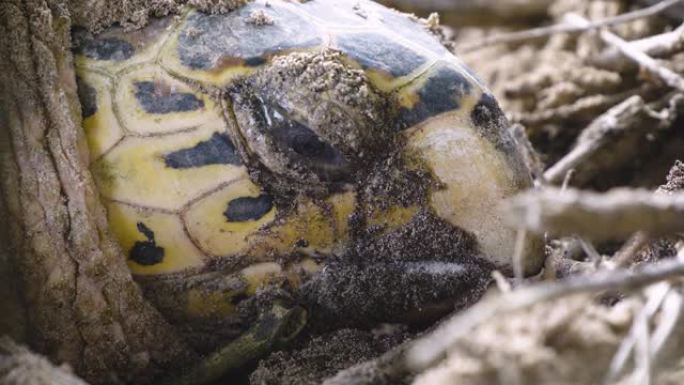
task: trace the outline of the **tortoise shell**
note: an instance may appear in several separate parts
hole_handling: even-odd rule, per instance
[[[205,330],[219,324],[232,339],[254,318],[241,312],[241,303],[273,284],[295,292],[331,261],[434,260],[458,264],[469,258],[509,271],[515,233],[504,226],[495,208],[499,201],[531,185],[529,174],[516,150],[497,102],[479,80],[446,49],[422,21],[369,1],[315,0],[304,2],[256,0],[232,12],[216,16],[189,9],[183,15],[152,20],[145,28],[131,32],[116,27],[95,36],[82,29],[74,31],[74,48],[85,133],[90,147],[91,169],[107,210],[110,228],[120,242],[131,270],[162,311],[175,322],[204,322]],[[442,228],[448,242],[438,251],[433,241]],[[532,251],[526,269],[533,272],[541,262]],[[472,258],[454,254],[467,246]],[[422,226],[426,217],[434,226]]]

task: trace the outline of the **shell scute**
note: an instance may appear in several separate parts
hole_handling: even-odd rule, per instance
[[[102,37],[96,38],[84,30],[77,30],[74,34],[73,38],[74,42],[74,53],[82,55],[90,59],[101,61],[121,61],[131,58],[135,52],[135,47],[127,41],[116,37]]]
[[[250,235],[256,232],[262,227],[274,220],[276,212],[275,208],[270,197],[248,179],[240,179],[200,199],[189,207],[183,215],[189,233],[195,241],[207,254],[218,257],[239,256],[244,253],[248,245]]]
[[[75,28],[72,34],[73,50],[76,55],[75,60],[77,65],[104,69],[113,75],[118,71],[128,66],[147,61],[154,60],[166,38],[172,30],[174,24],[172,18],[153,19],[142,29],[131,31],[126,31],[121,27],[115,27],[95,35],[81,28]]]
[[[218,164],[229,164],[238,166],[242,164],[239,156],[234,145],[229,137],[224,133],[215,132],[209,139],[199,142],[195,146],[178,150],[164,155],[164,160],[167,167],[178,169],[192,168]]]
[[[479,91],[459,69],[445,63],[439,63],[397,92],[402,106],[400,113],[400,126],[410,127],[422,122],[427,119],[445,112],[461,109],[471,96]]]
[[[359,63],[364,69],[368,70],[381,72],[392,77],[398,77],[405,76],[411,73],[427,62],[428,58],[421,54],[399,43],[387,36],[373,32],[363,32],[359,33],[341,34],[336,37],[336,46],[344,53]]]
[[[97,159],[119,142],[124,134],[123,130],[114,112],[112,101],[112,79],[100,73],[92,71],[82,71],[77,78],[78,90],[78,94],[82,109],[83,126],[89,146],[91,159]]]
[[[183,224],[177,215],[129,205],[117,202],[110,202],[107,207],[109,224],[113,232],[117,237],[126,255],[129,266],[134,273],[143,275],[160,274],[166,274],[204,266],[203,255],[184,234]]]
[[[76,76],[78,96],[81,105],[82,113],[82,117],[85,119],[90,117],[96,113],[98,109],[97,90],[87,82],[83,80],[80,76]]]
[[[203,100],[190,92],[178,92],[172,89],[164,90],[165,85],[152,81],[138,81],[134,83],[135,91],[134,95],[138,102],[147,113],[154,114],[165,114],[173,112],[183,112],[194,111],[203,108],[204,104]]]
[[[141,206],[171,211],[176,211],[204,193],[230,181],[246,177],[246,167],[214,161],[206,162],[206,158],[192,159],[192,149],[210,140],[214,135],[223,133],[224,128],[222,120],[198,128],[193,131],[171,135],[144,137],[128,137],[92,165],[101,195],[112,200],[134,203]],[[178,167],[183,162],[191,163],[194,167]]]
[[[284,5],[276,3],[267,5],[261,2],[255,2],[246,5],[238,10],[224,15],[212,15],[194,11],[187,16],[176,36],[162,54],[162,64],[172,72],[188,78],[209,82],[213,84],[224,84],[237,75],[249,74],[256,68],[268,62],[269,57],[291,50],[307,49],[319,46],[324,42],[325,34],[315,25],[299,13],[294,12]],[[250,16],[256,12],[261,12],[268,16],[269,23],[254,23]]]
[[[208,96],[194,90],[187,84],[171,76],[156,66],[150,65],[135,67],[121,76],[115,94],[115,105],[124,128],[129,132],[140,135],[168,134],[200,125],[209,121],[220,119],[215,104]]]

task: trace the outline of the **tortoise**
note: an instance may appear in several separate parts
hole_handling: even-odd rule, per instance
[[[73,31],[73,47],[84,130],[90,152],[90,168],[106,210],[111,232],[118,240],[131,271],[146,296],[199,352],[225,347],[242,363],[296,336],[305,324],[313,330],[348,326],[364,327],[381,322],[425,323],[476,299],[486,288],[492,269],[510,272],[516,232],[505,226],[496,208],[501,200],[531,186],[531,177],[507,128],[506,118],[492,95],[477,77],[445,47],[426,22],[370,1],[332,0],[291,1],[256,0],[226,14],[208,14],[189,7],[179,16],[153,19],[141,30],[127,31],[117,26],[95,35],[81,28]],[[530,238],[523,246],[528,256],[524,270],[530,274],[541,268],[540,242]]]

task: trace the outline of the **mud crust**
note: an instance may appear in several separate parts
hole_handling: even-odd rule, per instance
[[[261,385],[318,385],[325,379],[334,375],[339,371],[355,364],[378,356],[411,337],[411,333],[402,327],[394,325],[387,325],[381,328],[368,331],[354,329],[343,329],[326,334],[322,334],[301,342],[286,351],[276,352],[266,359],[261,361],[255,371],[250,376],[251,383]]]
[[[392,113],[388,97],[373,88],[362,71],[349,68],[344,62],[341,53],[326,49],[315,53],[295,53],[275,58],[271,66],[239,82],[227,91],[233,110],[229,115],[233,114],[242,134],[232,133],[234,141],[238,144],[252,175],[260,182],[276,192],[273,196],[291,195],[296,191],[306,191],[310,195],[322,198],[349,182],[348,175],[357,175],[362,163],[366,164],[387,155],[388,150],[397,148],[396,144],[389,140],[389,133],[384,124]],[[244,128],[255,124],[263,126],[266,122],[253,111],[260,111],[263,105],[272,108],[282,108],[294,119],[314,130],[317,134],[335,148],[340,149],[349,163],[343,170],[328,179],[312,170],[315,165],[303,160],[288,158],[280,152],[274,150],[275,143],[261,143],[261,136],[252,138],[251,143]]]

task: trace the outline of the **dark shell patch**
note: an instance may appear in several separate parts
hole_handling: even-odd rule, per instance
[[[212,15],[196,12],[189,16],[179,35],[178,54],[182,64],[193,69],[218,70],[225,66],[244,64],[252,67],[265,63],[268,55],[295,48],[310,48],[321,44],[322,40],[321,34],[313,24],[300,16],[274,3],[268,7],[259,4],[251,3],[229,14],[223,15]],[[273,19],[273,24],[257,25],[249,22],[250,13],[262,10]]]
[[[95,38],[88,32],[82,29],[78,29],[73,32],[74,52],[96,60],[106,60],[121,61],[131,58],[135,52],[133,45],[126,41],[118,38],[109,37],[105,38]]]
[[[503,111],[501,109],[492,94],[484,93],[470,115],[474,124],[478,127],[486,129],[492,129],[492,127],[497,127],[501,122],[505,120]]]
[[[451,67],[441,66],[437,70],[427,73],[428,78],[421,88],[417,91],[418,101],[411,109],[402,109],[400,113],[400,118],[403,128],[410,127],[438,114],[449,111],[458,109],[460,106],[461,99],[471,91],[472,86],[468,80],[457,70]]]
[[[175,92],[168,89],[168,87],[151,81],[135,82],[135,97],[146,112],[154,114],[164,114],[176,112],[184,112],[197,110],[204,107],[204,102],[195,95],[191,93]]]
[[[471,112],[471,119],[474,125],[481,131],[482,135],[495,145],[498,150],[510,155],[515,152],[515,144],[507,129],[508,125],[504,113],[499,106],[493,95],[484,93]]]
[[[225,134],[214,133],[210,139],[201,142],[191,148],[182,149],[168,154],[164,156],[166,166],[175,169],[182,169],[199,167],[217,164],[225,164],[240,165],[241,161],[232,142],[229,137]]]
[[[130,259],[139,264],[145,266],[155,265],[163,261],[164,255],[164,248],[158,246],[155,241],[155,237],[153,231],[147,227],[144,223],[138,221],[137,226],[138,230],[149,240],[145,241],[137,241],[129,253],[129,259]]]
[[[252,220],[258,220],[268,213],[273,208],[273,201],[271,196],[264,194],[257,197],[242,197],[231,200],[228,204],[227,208],[224,212],[224,216],[228,222],[242,222]]]
[[[249,66],[250,67],[257,67],[266,63],[267,61],[265,58],[261,57],[253,57],[245,59],[245,65]]]
[[[79,77],[76,77],[77,85],[77,91],[82,110],[82,118],[87,118],[93,115],[97,112],[97,92],[94,87],[90,86],[89,84]]]
[[[409,74],[427,62],[426,57],[392,40],[388,37],[374,33],[361,33],[359,34],[352,34],[342,35],[337,38],[337,43],[342,52],[343,52],[355,60],[366,69],[371,69],[381,71],[396,76],[404,76]]]

